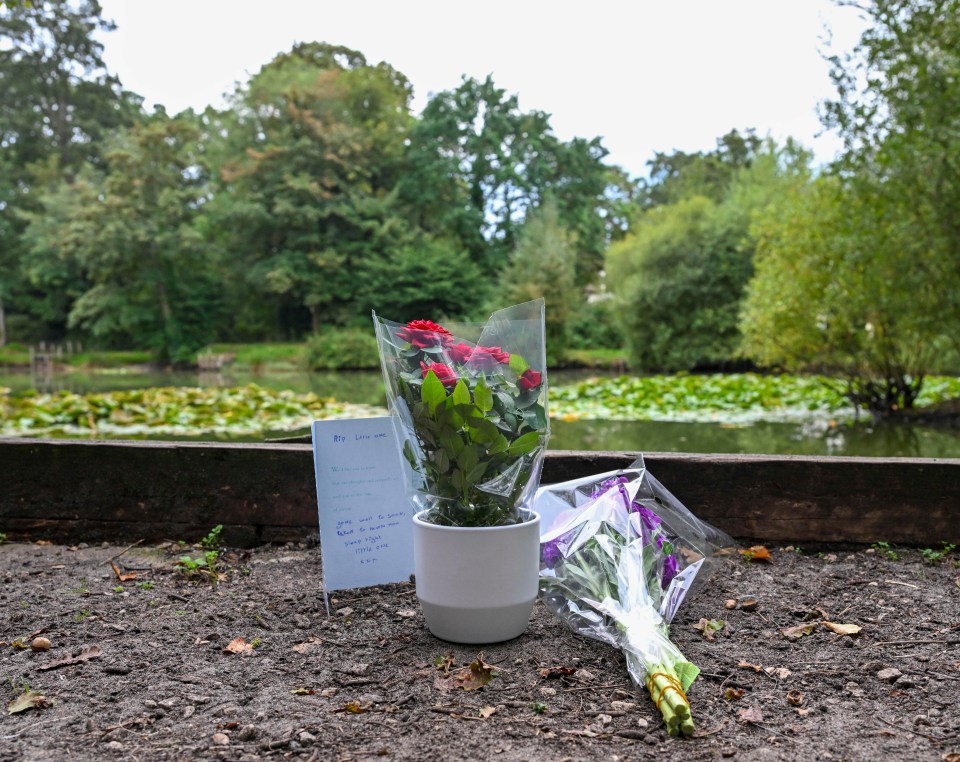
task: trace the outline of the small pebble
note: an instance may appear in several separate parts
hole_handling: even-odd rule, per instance
[[[48,651],[51,647],[51,641],[45,637],[35,637],[31,643],[31,649],[34,651]]]
[[[305,744],[310,744],[317,740],[315,736],[307,731],[302,731],[298,736],[299,742]]]
[[[917,686],[917,682],[914,678],[909,676],[904,675],[896,680],[895,684],[897,688],[911,688]]]
[[[893,683],[899,679],[903,674],[897,669],[892,667],[888,668],[882,669],[876,673],[876,678],[884,682]]]
[[[116,741],[110,741],[103,746],[108,750],[117,752],[121,752],[125,750],[123,743]]]
[[[252,725],[245,725],[238,731],[237,736],[238,740],[242,742],[248,742],[255,739],[258,732],[256,726]]]
[[[337,611],[338,615],[346,618],[351,616],[354,612],[353,608],[348,607],[344,607]]]
[[[218,732],[212,736],[212,743],[216,745],[229,745],[230,741],[229,737],[226,734]]]
[[[185,719],[192,717],[196,710],[195,706],[189,705],[184,708],[182,716]]]

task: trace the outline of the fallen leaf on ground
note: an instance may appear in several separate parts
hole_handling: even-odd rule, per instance
[[[312,689],[304,688],[299,688],[293,689],[289,692],[294,695],[315,695],[316,691]]]
[[[739,553],[749,560],[756,561],[761,561],[772,562],[772,557],[769,550],[765,546],[757,545],[744,550],[740,548]]]
[[[746,691],[744,689],[734,688],[727,688],[724,693],[724,698],[729,701],[737,700],[741,698],[745,695]]]
[[[479,655],[469,666],[445,676],[437,676],[434,686],[443,693],[458,688],[468,691],[482,689],[492,678],[493,668],[484,662]]]
[[[223,649],[224,653],[228,653],[239,654],[252,651],[254,647],[251,643],[247,643],[244,638],[240,637],[234,639]]]
[[[321,647],[322,643],[321,639],[315,636],[310,636],[307,641],[292,646],[292,650],[301,654],[307,654]]]
[[[443,656],[439,656],[434,659],[433,664],[439,670],[448,673],[455,663],[455,659],[453,653],[451,652]]]
[[[41,694],[32,690],[28,690],[8,703],[8,714],[19,713],[34,708],[41,709],[51,706],[53,702],[48,700]]]
[[[804,702],[804,695],[802,692],[795,690],[790,690],[787,694],[787,701],[790,705],[795,706],[801,706]]]
[[[844,624],[825,621],[821,624],[826,628],[839,635],[855,636],[859,634],[862,628],[860,626],[852,624]]]
[[[569,667],[558,666],[554,667],[543,668],[538,671],[542,678],[550,679],[571,676],[577,672],[577,668]]]
[[[751,669],[758,673],[763,671],[763,666],[742,660],[738,662],[737,666],[741,668]]]
[[[804,636],[811,635],[820,622],[812,622],[808,624],[794,626],[781,629],[782,634],[789,639],[793,640],[797,640]]]
[[[790,670],[784,667],[767,667],[762,671],[771,676],[783,680],[787,679],[792,673]]]
[[[367,712],[372,705],[372,702],[362,702],[355,700],[346,703],[341,710],[357,714]]]
[[[713,640],[715,633],[723,630],[726,626],[726,620],[709,619],[701,618],[699,622],[691,627],[701,631],[705,640]]]
[[[10,644],[12,648],[23,650],[29,648],[29,646],[23,642],[20,638],[15,638]]]
[[[484,719],[488,718],[497,712],[497,707],[489,706],[483,706],[479,711],[479,715]]]
[[[111,566],[115,574],[120,582],[124,582],[133,580],[137,578],[137,574],[135,572],[123,573],[117,564],[111,561]]]
[[[99,646],[85,646],[76,656],[68,655],[59,659],[49,662],[38,667],[41,671],[85,662],[91,659],[97,658],[101,656],[102,652]]]
[[[738,715],[740,722],[748,723],[759,723],[763,722],[763,715],[759,706],[754,705],[747,708],[739,710]]]

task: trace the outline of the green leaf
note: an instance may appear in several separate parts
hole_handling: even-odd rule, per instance
[[[483,378],[480,378],[475,388],[474,393],[475,404],[481,412],[485,413],[489,411],[493,408],[493,394]]]
[[[523,374],[530,367],[528,362],[521,356],[517,354],[511,354],[509,362],[510,368],[519,376]]]
[[[512,457],[518,457],[529,453],[533,451],[539,446],[541,436],[539,432],[528,432],[510,444],[507,450],[507,454]]]
[[[471,405],[471,398],[469,388],[463,379],[460,379],[456,385],[451,396],[454,404],[459,405]]]
[[[421,389],[421,398],[423,402],[427,404],[432,412],[436,409],[437,405],[444,401],[448,397],[442,383],[433,370],[429,370],[423,382]]]
[[[498,432],[492,443],[488,449],[488,454],[495,455],[507,451],[510,442],[501,434]]]
[[[489,464],[486,462],[480,462],[469,471],[466,476],[466,481],[468,485],[473,485],[480,481],[484,474]]]

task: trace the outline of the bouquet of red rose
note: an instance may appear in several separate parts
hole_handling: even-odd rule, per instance
[[[373,315],[389,407],[398,420],[399,444],[406,463],[407,488],[413,501],[428,522],[449,526],[500,526],[521,522],[538,481],[549,432],[544,327],[544,303],[542,299],[498,311],[484,324],[458,324],[452,331],[428,320],[415,320],[403,325]]]
[[[578,634],[603,641],[623,649],[629,674],[637,685],[645,687],[663,716],[670,735],[691,735],[695,728],[686,692],[699,672],[669,639],[669,625],[685,596],[705,582],[720,550],[734,546],[731,537],[699,520],[646,470],[641,459],[627,469],[540,488],[533,505],[550,528],[541,533],[540,593],[545,604]]]

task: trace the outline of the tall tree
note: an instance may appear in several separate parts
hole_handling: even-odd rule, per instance
[[[631,192],[622,174],[602,163],[607,154],[599,139],[575,139],[566,144],[553,133],[548,114],[541,111],[521,111],[517,97],[496,86],[490,76],[482,81],[465,77],[458,88],[432,96],[411,134],[409,151],[410,171],[400,190],[403,198],[421,210],[420,223],[427,228],[457,236],[469,250],[474,261],[494,275],[505,266],[515,246],[517,234],[529,210],[537,207],[548,194],[555,198],[561,221],[576,237],[584,259],[578,269],[583,280],[593,279],[602,261],[602,253],[610,239],[623,231],[622,199]]]
[[[204,242],[194,225],[205,196],[205,175],[196,152],[197,130],[187,119],[170,119],[161,114],[118,135],[106,155],[103,172],[89,167],[42,198],[43,212],[30,214],[26,236],[32,251],[42,256],[52,254],[63,260],[78,263],[90,285],[71,306],[69,323],[104,341],[151,346],[161,362],[185,361],[212,339],[211,331],[219,309],[219,288],[209,265]]]
[[[700,186],[703,195],[683,195],[675,202],[659,204],[640,213],[626,239],[611,246],[606,260],[610,286],[618,301],[623,331],[634,367],[645,370],[682,370],[727,364],[737,359],[740,341],[738,315],[745,288],[753,272],[754,240],[749,230],[754,216],[797,184],[802,184],[808,176],[809,154],[790,141],[781,148],[766,140],[738,170],[731,170],[717,201],[710,194],[717,189],[711,184]],[[680,173],[675,179],[673,187],[681,187],[690,181]],[[699,169],[694,165],[695,177],[701,177]]]
[[[367,260],[382,258],[385,251],[409,243],[410,229],[399,207],[394,189],[402,168],[404,142],[409,126],[410,85],[404,77],[386,64],[370,65],[357,51],[316,43],[299,45],[274,59],[237,92],[232,113],[224,118],[230,143],[237,152],[222,162],[220,196],[213,208],[219,224],[231,231],[230,247],[248,273],[249,283],[309,318],[298,330],[349,322],[355,315],[364,287],[354,275]]]
[[[544,297],[546,308],[546,333],[549,361],[553,363],[563,358],[568,341],[568,327],[572,317],[582,300],[581,292],[576,286],[576,242],[560,221],[558,205],[552,197],[547,197],[537,209],[531,210],[518,236],[517,245],[503,274],[497,293],[498,299],[495,306],[499,308]]]
[[[824,122],[839,131],[846,146],[829,182],[825,180],[792,199],[760,225],[762,240],[757,277],[750,290],[743,321],[748,351],[767,362],[826,365],[845,375],[851,400],[883,414],[912,406],[924,379],[949,341],[958,352],[960,331],[960,0],[872,0],[858,6],[871,23],[850,55],[831,58],[838,99],[825,104]]]
[[[50,313],[48,299],[19,277],[24,252],[21,239],[24,226],[20,211],[36,211],[37,188],[47,182],[52,167],[69,179],[87,163],[101,164],[103,139],[116,127],[131,124],[140,112],[140,99],[123,90],[118,79],[108,73],[102,59],[103,46],[94,36],[97,31],[111,31],[115,26],[102,17],[101,5],[95,0],[49,0],[0,6],[0,165],[3,169],[0,186],[0,297],[7,296],[6,306],[47,322],[53,334],[64,332],[66,312]]]

